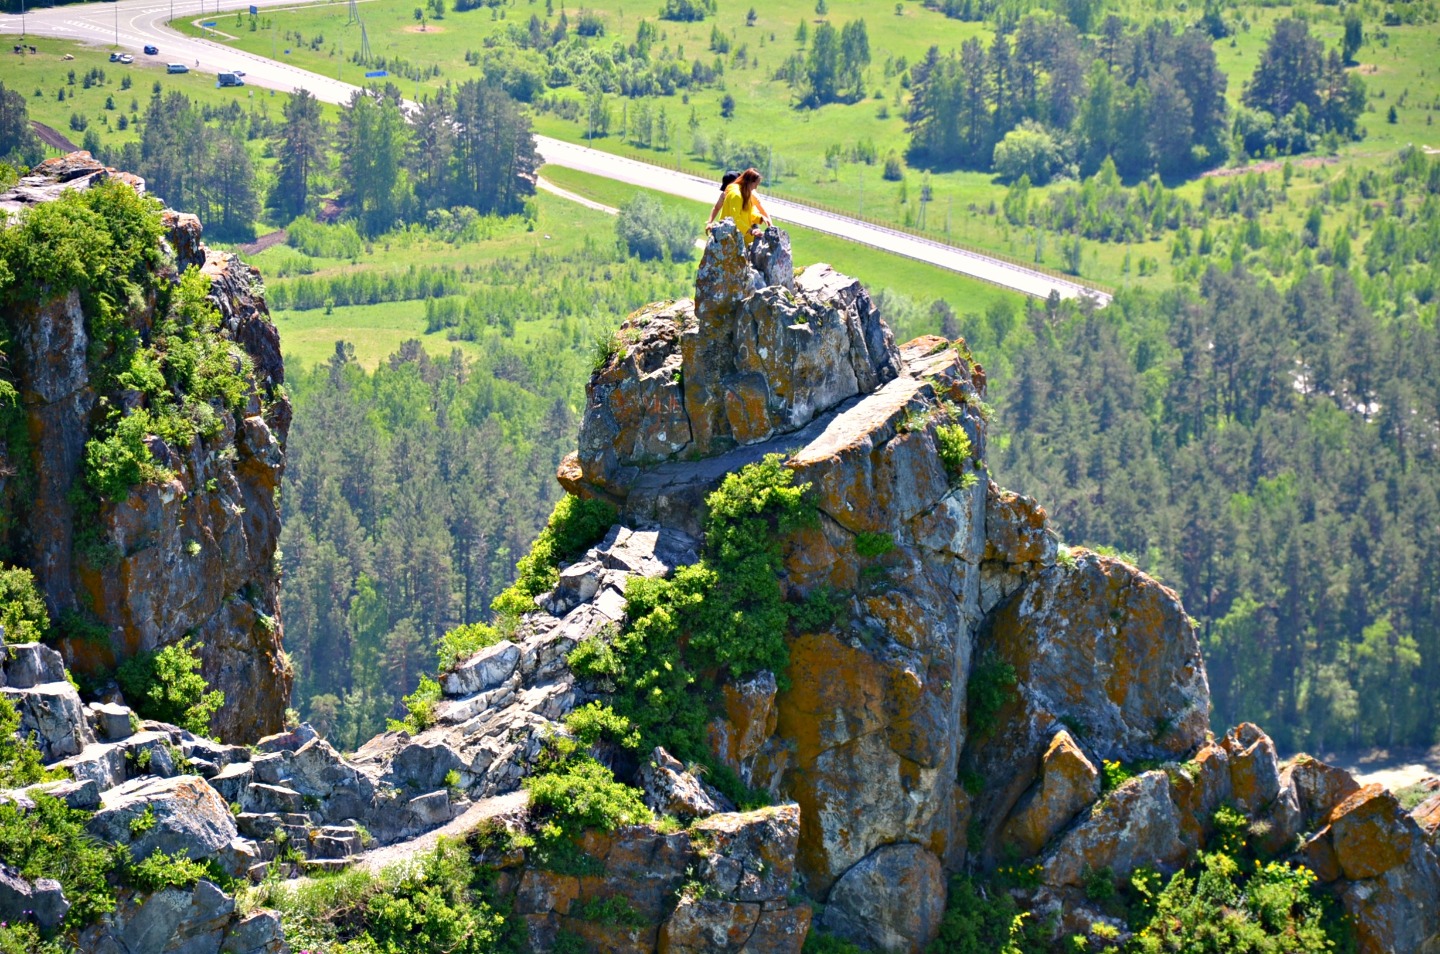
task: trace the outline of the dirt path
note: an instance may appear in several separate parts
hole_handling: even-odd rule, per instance
[[[253,242],[237,246],[237,251],[244,256],[253,256],[270,248],[288,241],[288,232],[282,229],[259,237]]]
[[[1415,785],[1427,777],[1440,775],[1440,744],[1430,749],[1377,749],[1338,753],[1328,756],[1323,760],[1348,770],[1362,784],[1380,784],[1393,791]]]
[[[486,820],[520,812],[528,803],[528,791],[520,790],[509,794],[482,800],[473,804],[463,813],[444,825],[414,839],[399,842],[363,853],[355,858],[355,867],[377,872],[388,865],[414,857],[433,848],[440,838],[462,838]]]
[[[50,146],[68,153],[76,151],[80,148],[61,133],[53,128],[37,121],[31,120],[31,125],[37,136],[41,141]]]

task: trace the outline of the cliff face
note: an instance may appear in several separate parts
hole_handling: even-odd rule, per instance
[[[230,254],[210,252],[201,241],[201,223],[192,215],[164,212],[164,267],[146,280],[125,308],[124,320],[143,343],[158,323],[162,287],[193,265],[209,282],[209,299],[221,314],[219,336],[250,358],[243,411],[215,405],[216,432],[174,444],[152,434],[145,439],[154,462],[174,476],[162,482],[139,482],[123,500],[84,500],[80,484],[86,445],[111,408],[144,409],[148,403],[141,392],[98,384],[97,366],[107,358],[95,336],[96,313],[88,312],[77,289],[50,288],[37,299],[8,307],[9,375],[19,393],[28,446],[0,481],[6,560],[31,568],[63,636],[61,646],[72,669],[93,675],[142,650],[155,650],[189,636],[199,644],[204,676],[227,696],[214,727],[225,737],[244,741],[281,728],[291,677],[283,660],[278,605],[278,573],[272,562],[280,530],[277,503],[290,416],[276,331],[258,292],[259,275]],[[143,184],[79,153],[44,163],[0,200],[0,209],[12,212],[117,178],[143,189]],[[76,637],[74,619],[105,635]]]
[[[558,474],[569,492],[610,502],[619,519],[593,546],[557,569],[556,584],[492,643],[440,673],[435,695],[408,727],[380,734],[347,759],[305,725],[247,747],[216,744],[159,722],[138,726],[121,706],[82,705],[50,649],[10,645],[0,657],[0,684],[49,761],[65,766],[74,780],[44,786],[90,816],[90,832],[136,853],[182,850],[239,878],[382,866],[433,851],[438,834],[461,838],[499,910],[513,911],[530,950],[797,954],[816,925],[873,951],[922,952],[941,928],[948,874],[1022,861],[1029,879],[1008,892],[1061,945],[1078,934],[1096,949],[1116,948],[1125,925],[1096,905],[1088,888],[1098,871],[1120,878],[1144,866],[1173,874],[1214,842],[1216,809],[1232,805],[1265,855],[1308,868],[1351,918],[1363,954],[1440,950],[1440,794],[1407,814],[1389,793],[1309,758],[1282,764],[1269,737],[1247,724],[1217,740],[1208,733],[1209,695],[1193,627],[1174,593],[1123,561],[1060,546],[1037,502],[1002,490],[986,474],[985,375],[961,343],[928,337],[897,347],[863,287],[821,264],[794,275],[784,235],[771,230],[746,259],[734,228],[722,223],[705,251],[694,300],[658,303],[630,315],[590,383],[579,449]],[[557,808],[525,790],[533,776],[554,771],[569,716],[588,702],[620,703],[619,677],[581,679],[583,653],[619,647],[646,592],[712,558],[706,497],[732,474],[776,454],[816,508],[816,520],[772,540],[784,605],[817,610],[784,616],[784,671],[708,669],[681,692],[705,709],[704,744],[715,762],[770,797],[771,807],[746,812],[660,746],[630,754],[601,737],[588,770],[634,787],[663,823],[582,825],[553,834]],[[121,893],[116,909],[78,935],[82,950],[135,950],[127,938],[169,938],[146,951],[281,951],[284,925],[271,911],[237,916],[233,899],[203,880],[192,889]],[[260,528],[184,506],[185,479],[264,485],[270,444],[283,439],[283,411],[264,404],[221,433],[235,449],[230,472],[208,462],[204,447],[173,451],[177,487],[144,487],[101,516],[125,547],[163,514],[250,544]],[[263,365],[269,338],[226,264],[209,273],[232,334]],[[165,560],[176,540],[161,526],[148,538],[161,559],[123,563],[187,607],[199,599]],[[55,910],[53,883],[12,880],[0,864],[0,912]],[[132,609],[114,625],[139,628],[150,618],[121,580],[97,579],[72,559],[56,563]],[[87,400],[76,357],[72,390],[54,389],[46,408]],[[354,928],[365,915],[349,907],[335,914]],[[172,222],[172,242],[199,237]],[[132,824],[148,807],[154,825]],[[128,506],[145,519],[116,518]]]

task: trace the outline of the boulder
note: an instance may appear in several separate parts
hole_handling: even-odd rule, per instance
[[[987,858],[998,854],[999,829],[1029,785],[1058,726],[1066,726],[1094,760],[1184,760],[1205,742],[1209,718],[1209,691],[1194,628],[1175,593],[1128,563],[1075,548],[1069,560],[1039,570],[989,617],[989,635],[978,647],[987,668],[1007,664],[1015,670],[1017,683],[993,719],[993,728],[969,741],[963,767],[986,781],[972,807],[985,836]],[[1167,793],[1162,803],[1175,808]]]
[[[1039,778],[1019,802],[1002,829],[1002,838],[1006,844],[1016,846],[1024,858],[1035,855],[1084,808],[1098,798],[1101,788],[1100,773],[1094,764],[1085,756],[1068,731],[1062,729],[1056,733],[1042,758]]]
[[[735,807],[727,798],[689,771],[662,748],[656,747],[638,771],[637,782],[643,793],[646,805],[657,813],[673,816],[685,821],[722,812],[734,811]]]
[[[0,690],[12,703],[20,715],[20,733],[32,735],[44,761],[51,762],[79,754],[92,739],[83,705],[75,688],[63,678],[59,681],[38,683],[26,688],[5,687]]]
[[[106,741],[117,741],[125,739],[132,735],[134,731],[131,724],[133,713],[128,707],[112,703],[92,702],[86,708],[93,730],[100,739]]]
[[[258,740],[254,746],[255,753],[270,754],[296,751],[307,743],[319,737],[319,733],[307,723],[303,723],[299,726],[266,736]]]
[[[738,952],[750,950],[747,945],[761,914],[761,904],[711,899],[682,897],[670,917],[661,928],[656,949],[667,954],[707,954],[711,952]]]
[[[1401,952],[1432,954],[1440,950],[1440,860],[1428,846],[1418,846],[1403,863],[1392,867],[1375,877],[1362,880],[1336,883],[1343,908],[1354,926],[1360,954],[1397,954]]]
[[[1401,808],[1394,795],[1380,784],[1370,784],[1356,791],[1333,809],[1328,819],[1332,842],[1338,862],[1346,878],[1357,881],[1376,877],[1407,862],[1418,842],[1416,826]]]
[[[761,286],[779,286],[793,291],[795,287],[795,272],[788,233],[771,225],[752,242],[748,255],[750,264],[759,275]]]
[[[1291,788],[1295,791],[1307,830],[1312,830],[1323,824],[1334,808],[1360,788],[1359,783],[1346,771],[1306,755],[1300,755],[1285,764],[1280,771],[1281,788]]]
[[[208,880],[201,880],[191,889],[167,889],[143,896],[133,892],[123,892],[114,909],[79,934],[79,950],[100,954],[199,954],[219,951],[234,917],[234,899]],[[259,948],[268,954],[277,947]]]
[[[1154,770],[1130,779],[1098,802],[1088,815],[1062,834],[1043,861],[1042,878],[1046,886],[1057,887],[1082,887],[1087,873],[1108,867],[1116,877],[1123,877],[1141,866],[1174,867],[1187,859],[1188,851],[1181,838],[1181,815],[1171,797],[1169,778],[1164,771]]]
[[[1411,814],[1431,845],[1440,848],[1440,789],[1436,793],[1424,800],[1413,809]]]
[[[911,844],[885,846],[873,852],[842,875],[829,893],[822,924],[828,932],[855,942],[867,950],[919,954],[937,935],[946,905],[945,875],[940,860],[922,846]]]
[[[63,659],[54,649],[39,643],[11,643],[0,645],[0,686],[18,689],[28,689],[42,684],[64,682],[66,678]]]
[[[441,686],[447,696],[458,697],[471,695],[493,689],[505,682],[514,672],[520,660],[520,650],[513,642],[503,641],[481,650],[467,659],[458,663],[456,667],[441,677]]]
[[[1244,722],[1230,731],[1225,738],[1224,745],[1230,757],[1232,793],[1237,808],[1246,815],[1255,816],[1261,815],[1281,793],[1281,786],[1278,757],[1274,743],[1258,726]]]
[[[32,883],[19,876],[17,872],[0,862],[0,922],[22,923],[30,919],[44,931],[54,930],[63,921],[72,904],[64,896],[62,887],[58,881],[41,878]]]
[[[262,909],[255,911],[231,924],[227,930],[220,954],[280,954],[287,950],[280,918],[276,912]]]
[[[98,838],[109,842],[129,845],[133,859],[140,862],[157,850],[172,854],[178,851],[196,860],[214,857],[237,836],[236,824],[227,804],[204,780],[193,775],[169,778],[141,777],[103,793],[102,806],[88,822],[88,830]]]
[[[691,829],[692,836],[706,843],[708,848],[695,867],[695,878],[717,897],[746,902],[782,900],[788,896],[795,869],[796,848],[800,829],[800,808],[793,803],[746,812],[712,815],[695,823]]]

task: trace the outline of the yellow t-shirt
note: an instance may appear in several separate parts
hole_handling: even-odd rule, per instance
[[[731,218],[744,237],[745,242],[749,244],[751,240],[750,232],[759,218],[755,210],[754,199],[749,209],[744,207],[742,195],[738,184],[733,183],[726,187],[719,218]]]

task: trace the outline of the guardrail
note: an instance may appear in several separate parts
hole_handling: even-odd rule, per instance
[[[799,198],[790,193],[768,187],[765,193],[780,200],[834,216],[859,221],[875,227],[905,234],[939,246],[1001,262],[1011,266],[1045,275],[1067,283],[1113,296],[1116,290],[1113,286],[1095,281],[1058,269],[981,246],[956,241],[952,238],[899,223],[860,214],[806,198]],[[633,150],[615,151],[606,149],[602,151],[648,165],[694,176],[702,174],[677,159],[665,159]],[[876,248],[872,243],[858,242]],[[583,142],[589,148],[597,148]]]

